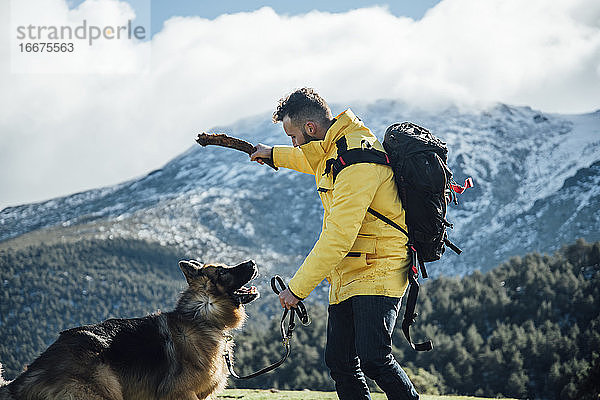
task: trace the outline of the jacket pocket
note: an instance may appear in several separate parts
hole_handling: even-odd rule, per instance
[[[342,286],[362,277],[362,275],[366,275],[369,265],[367,262],[367,256],[375,254],[375,243],[376,239],[373,237],[367,237],[359,235],[348,253],[338,266],[342,282],[341,281]]]
[[[356,239],[350,251],[351,252],[358,252],[364,254],[374,254],[376,246],[376,238],[373,236],[368,236],[359,234]]]

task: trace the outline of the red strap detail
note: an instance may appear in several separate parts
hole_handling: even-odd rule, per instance
[[[412,272],[416,275],[418,275],[418,271],[416,266],[414,265],[412,265]]]
[[[387,154],[385,154],[387,164],[390,164],[390,161]]]
[[[450,184],[451,188],[458,194],[462,194],[465,190],[474,186],[473,181],[471,177],[470,177],[465,180],[464,186],[461,186],[457,184]]]
[[[339,159],[342,165],[345,166],[346,164],[342,157],[340,155]]]

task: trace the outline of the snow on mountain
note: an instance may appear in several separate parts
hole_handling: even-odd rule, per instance
[[[430,274],[465,274],[475,269],[487,270],[508,257],[534,251],[549,252],[579,237],[600,241],[600,112],[580,115],[543,114],[528,107],[496,106],[480,112],[463,112],[454,108],[436,114],[412,109],[393,100],[354,105],[353,110],[381,139],[386,127],[394,122],[409,120],[425,126],[445,141],[450,148],[449,163],[459,184],[468,176],[474,177],[475,186],[460,197],[460,205],[449,207],[449,219],[455,226],[449,237],[465,251],[459,257],[450,252],[440,261],[429,265]],[[267,273],[271,270],[290,276],[317,239],[321,223],[321,207],[312,176],[282,169],[277,172],[249,161],[246,155],[228,149],[194,146],[163,167],[141,178],[110,187],[85,192],[40,203],[7,208],[0,212],[0,242],[31,232],[45,232],[51,236],[78,235],[139,237],[179,246],[208,260],[232,262],[247,258],[255,258]],[[214,129],[257,143],[288,144],[280,125],[271,124],[269,113],[238,121],[232,125]]]

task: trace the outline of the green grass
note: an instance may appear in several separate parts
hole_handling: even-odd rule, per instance
[[[237,399],[242,400],[337,400],[336,392],[301,391],[279,391],[274,389],[268,390],[246,389],[228,389],[216,397],[220,400],[233,400]],[[483,398],[478,397],[456,396],[420,395],[421,400],[486,400]],[[381,393],[372,393],[372,400],[386,400],[386,396]]]

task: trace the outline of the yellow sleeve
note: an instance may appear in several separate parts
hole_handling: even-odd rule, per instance
[[[338,175],[334,185],[332,204],[319,239],[305,260],[289,283],[290,290],[299,297],[304,298],[326,277],[330,275],[332,271],[345,257],[353,245],[363,222],[367,209],[370,205],[380,184],[379,174],[375,172],[372,164],[360,163],[347,167]]]
[[[300,148],[289,146],[273,146],[273,162],[275,166],[286,168],[313,175],[315,174]]]

